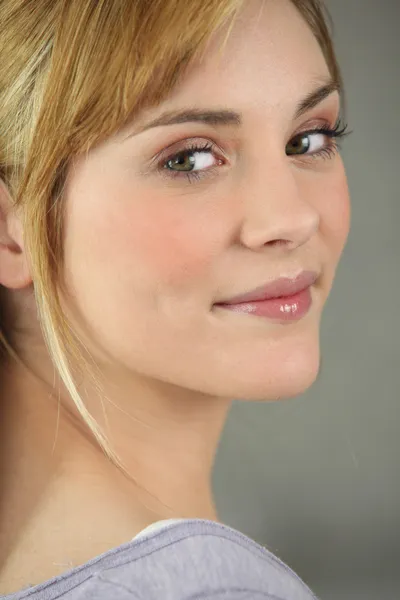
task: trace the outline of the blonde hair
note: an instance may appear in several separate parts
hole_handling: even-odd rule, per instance
[[[115,458],[103,432],[85,406],[72,375],[71,364],[87,365],[89,358],[63,313],[60,296],[60,287],[62,278],[63,188],[72,158],[86,152],[124,126],[141,108],[156,104],[166,97],[190,62],[205,46],[212,33],[232,19],[240,6],[240,0],[204,0],[184,3],[173,0],[2,0],[0,4],[0,177],[5,183],[16,206],[23,208],[25,239],[31,267],[40,322],[51,357],[67,389],[85,422],[109,456]],[[292,0],[309,24],[319,42],[333,76],[339,82],[340,76],[331,40],[319,0]],[[4,334],[0,333],[0,340],[6,348],[11,349]]]

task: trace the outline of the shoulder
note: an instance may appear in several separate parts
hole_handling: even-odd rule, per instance
[[[104,564],[88,584],[92,595],[87,597],[146,600],[182,600],[197,598],[208,600],[315,600],[314,596],[302,581],[283,563],[267,550],[237,531],[223,525],[206,521],[193,520],[181,522],[151,533],[120,548],[111,564]]]
[[[309,589],[292,570],[267,550],[241,533],[221,524],[199,520],[182,520],[175,523],[145,532],[130,542],[111,550],[83,565],[50,581],[6,598],[10,600],[90,600],[221,600],[317,600]]]

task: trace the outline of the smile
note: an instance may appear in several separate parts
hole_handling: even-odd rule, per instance
[[[310,271],[303,271],[300,275],[295,278],[280,278],[263,286],[257,288],[250,292],[232,298],[216,304],[215,306],[238,313],[247,314],[283,321],[296,321],[303,318],[311,309],[312,303],[311,287],[316,281],[318,277],[317,273]]]
[[[282,321],[297,321],[303,318],[310,310],[312,305],[311,286],[305,289],[292,295],[234,304],[216,304],[217,307],[239,313],[252,315]]]

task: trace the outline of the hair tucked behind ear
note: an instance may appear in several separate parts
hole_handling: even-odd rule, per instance
[[[87,152],[127,123],[142,108],[157,104],[169,93],[191,60],[203,50],[212,33],[234,16],[243,0],[205,0],[183,3],[177,0],[9,0],[0,0],[0,174],[17,206],[22,208],[26,245],[29,256],[39,317],[45,339],[56,368],[84,420],[109,456],[117,462],[104,434],[85,406],[71,372],[79,367],[92,374],[94,382],[98,381],[94,365],[64,315],[61,301],[63,266],[63,192],[69,167],[74,156]],[[320,4],[317,0],[292,0],[309,23],[319,42],[335,79],[341,78]],[[13,352],[2,334],[3,345]]]

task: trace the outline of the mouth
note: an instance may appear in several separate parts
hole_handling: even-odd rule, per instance
[[[215,304],[216,307],[235,312],[240,313],[253,315],[281,321],[296,321],[304,317],[309,311],[312,305],[311,287],[318,280],[318,273],[310,271],[304,271],[295,278],[286,277],[277,279],[252,291],[223,301]]]

